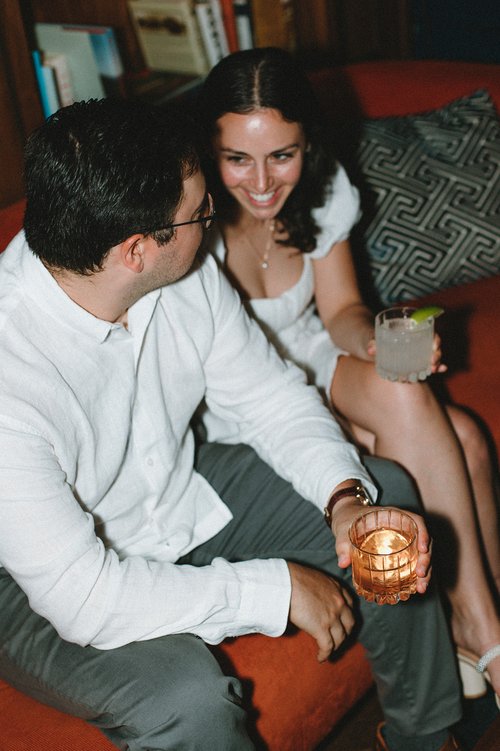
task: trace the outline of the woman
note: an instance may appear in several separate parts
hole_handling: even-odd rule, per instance
[[[366,450],[402,463],[417,482],[425,509],[445,522],[457,542],[456,578],[448,593],[452,607],[451,626],[459,657],[466,695],[478,692],[473,679],[483,677],[469,670],[479,655],[489,655],[488,676],[498,697],[500,693],[500,625],[495,603],[499,592],[489,586],[475,517],[477,513],[492,578],[500,589],[500,556],[492,471],[486,443],[473,421],[456,407],[441,408],[427,384],[396,384],[379,378],[374,367],[373,316],[360,297],[349,245],[349,233],[359,214],[358,195],[322,138],[321,117],[310,84],[288,53],[274,48],[261,48],[232,54],[218,63],[205,80],[198,104],[198,115],[207,133],[210,158],[206,168],[208,183],[216,202],[220,234],[212,236],[212,249],[249,310],[283,354],[302,366],[329,400],[334,410],[347,420],[355,438]],[[230,438],[231,427],[208,415],[206,421],[209,438]],[[433,370],[443,370],[437,342]],[[475,510],[473,497],[481,501]]]

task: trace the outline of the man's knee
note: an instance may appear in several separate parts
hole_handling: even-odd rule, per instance
[[[241,686],[237,679],[225,676],[206,646],[196,637],[186,635],[166,637],[157,641],[165,644],[165,653],[156,649],[141,649],[141,645],[135,645],[142,654],[138,665],[129,664],[126,653],[122,669],[123,680],[113,696],[106,717],[112,717],[113,731],[107,731],[121,739],[134,739],[134,748],[187,749],[191,750],[213,748],[230,751],[252,748],[245,731],[246,714],[242,706]]]

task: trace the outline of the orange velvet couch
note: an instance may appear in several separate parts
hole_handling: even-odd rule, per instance
[[[274,640],[257,634],[228,641],[215,649],[222,663],[243,679],[249,703],[251,728],[257,747],[271,751],[312,751],[373,683],[369,666],[360,644],[354,644],[335,660],[321,665],[316,662],[316,646],[308,635],[298,631]],[[398,61],[355,64],[340,70],[323,70],[313,74],[313,81],[329,115],[337,118],[339,101],[337,91],[347,95],[369,117],[411,113],[438,107],[477,88],[487,87],[500,110],[500,66],[464,63]],[[456,318],[459,324],[445,344],[455,364],[442,381],[454,401],[468,405],[489,428],[496,451],[500,448],[500,349],[498,330],[500,326],[500,280],[498,276],[432,294],[426,301],[442,305],[447,311],[449,320]],[[0,751],[110,751],[114,748],[99,731],[83,722],[40,704],[0,681]],[[0,211],[0,250],[4,247],[22,224],[23,201]]]

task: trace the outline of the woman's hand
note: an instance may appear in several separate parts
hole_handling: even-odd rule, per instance
[[[432,365],[431,363],[433,373],[440,372],[438,373],[447,372],[447,366],[441,362],[442,351],[441,348],[441,339],[437,332],[434,336],[433,346]]]
[[[437,372],[442,373],[447,371],[447,366],[441,362],[442,351],[441,348],[441,339],[439,335],[435,333],[433,344],[433,350],[431,367],[433,374]],[[369,340],[367,347],[367,354],[369,359],[374,360],[376,352],[376,343],[374,337]]]
[[[368,357],[371,361],[375,359],[376,349],[376,345],[374,333],[372,330],[372,336],[369,340],[367,346],[367,353]]]

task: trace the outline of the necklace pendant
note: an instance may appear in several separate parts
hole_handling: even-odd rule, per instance
[[[265,261],[262,261],[261,266],[262,269],[267,270],[269,267],[269,262],[267,260],[263,260]]]

